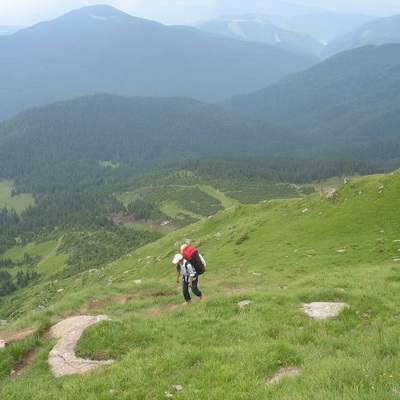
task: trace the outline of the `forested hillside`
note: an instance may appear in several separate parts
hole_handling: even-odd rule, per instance
[[[220,157],[199,157],[194,159],[177,161],[171,164],[170,168],[174,170],[186,170],[196,172],[199,176],[208,177],[212,179],[238,179],[265,180],[270,182],[274,182],[302,184],[309,183],[313,181],[320,181],[335,176],[353,175],[357,174],[364,175],[375,173],[384,170],[381,166],[372,163],[352,160],[336,159],[329,158],[323,159],[313,159],[290,157],[282,157],[270,156],[266,157],[250,156],[224,156]]]
[[[127,177],[157,168],[168,162],[203,155],[263,155],[288,154],[308,144],[288,131],[266,122],[240,117],[212,105],[186,98],[130,98],[108,95],[95,95],[41,107],[24,112],[0,126],[0,176],[13,179],[19,192],[43,193],[76,188],[80,185],[92,184],[93,180],[114,177]]]
[[[13,243],[16,235],[28,242],[33,234],[43,230],[49,232],[56,227],[98,227],[113,228],[109,214],[125,214],[127,209],[112,195],[136,188],[141,180],[140,175],[168,165],[168,174],[161,173],[160,184],[180,184],[179,171],[193,171],[195,178],[184,183],[192,186],[202,182],[226,191],[241,202],[256,202],[268,198],[294,196],[300,194],[292,189],[284,191],[266,186],[261,182],[302,184],[335,176],[372,173],[382,170],[378,165],[342,160],[313,160],[290,158],[283,156],[304,149],[307,143],[288,131],[266,122],[242,118],[211,105],[190,99],[134,98],[106,95],[96,95],[58,103],[24,112],[0,126],[0,177],[14,181],[13,197],[28,192],[35,196],[36,206],[27,208],[18,220],[10,209],[7,213],[4,225],[8,232],[3,239],[3,249]],[[213,214],[220,206],[213,209],[208,201],[206,208],[200,204],[184,216],[182,223],[188,223],[199,215]],[[172,198],[172,189],[170,195],[153,193],[151,203],[157,204],[161,198]],[[144,184],[152,186],[159,181],[153,176]],[[260,185],[247,186],[243,181],[257,181]],[[239,186],[248,187],[247,194],[234,188]],[[165,217],[159,207],[155,207],[161,219]],[[169,172],[174,178],[168,181]],[[201,213],[195,211],[204,207]]]
[[[296,74],[253,94],[235,97],[224,103],[227,108],[250,116],[269,121],[302,134],[313,142],[315,146],[334,157],[338,156],[387,162],[394,166],[398,165],[399,154],[399,140],[398,131],[400,96],[399,85],[400,47],[399,43],[380,46],[367,46],[338,54],[302,73]]]

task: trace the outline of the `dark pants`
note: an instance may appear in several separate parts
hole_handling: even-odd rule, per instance
[[[186,281],[182,280],[182,288],[184,297],[186,301],[190,301],[191,299],[191,297],[189,293],[189,282],[184,282]],[[198,278],[194,280],[193,279],[191,290],[193,293],[194,294],[199,297],[203,294],[202,293],[198,288]]]

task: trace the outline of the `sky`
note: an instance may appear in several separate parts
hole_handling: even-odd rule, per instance
[[[222,15],[236,15],[248,13],[257,13],[268,14],[271,4],[277,4],[280,0],[0,0],[0,25],[30,26],[39,22],[54,19],[68,12],[88,5],[107,4],[133,16],[153,20],[167,25],[193,23],[213,18]],[[349,13],[360,13],[379,17],[400,14],[400,0],[284,0],[289,3],[314,7],[319,7],[333,11]]]

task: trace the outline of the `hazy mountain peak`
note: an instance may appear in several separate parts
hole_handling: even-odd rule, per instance
[[[96,5],[92,6],[88,6],[77,9],[70,12],[59,18],[63,18],[69,16],[88,16],[94,18],[104,19],[113,18],[113,19],[118,18],[133,18],[132,16],[121,11],[111,6],[107,5]]]
[[[163,27],[163,25],[157,22],[132,16],[110,6],[106,5],[96,5],[83,7],[69,12],[53,20],[41,22],[37,24],[17,32],[14,36],[29,40],[31,44],[42,46],[44,41],[49,45],[51,42],[59,45],[62,35],[66,41],[70,40],[74,37],[80,38],[90,32],[99,38],[107,32],[107,34],[118,25],[135,25],[139,29],[143,27]]]
[[[123,12],[115,8],[108,5],[96,5],[92,6],[87,6],[69,12],[52,21],[45,22],[38,25],[56,23],[75,23],[79,22],[90,23],[104,22],[115,23],[135,23],[159,25],[163,24],[150,20],[142,19]]]

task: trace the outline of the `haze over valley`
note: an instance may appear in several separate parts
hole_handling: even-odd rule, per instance
[[[219,400],[229,393],[232,399],[377,399],[394,398],[400,393],[398,328],[399,256],[398,200],[400,196],[400,7],[394,2],[323,0],[317,3],[307,0],[113,1],[100,5],[88,0],[37,2],[24,0],[0,3],[0,398],[9,400],[197,398]],[[182,308],[182,288],[171,260],[187,242],[197,247],[207,261],[207,271],[197,279],[205,295]],[[305,312],[316,306],[337,312],[324,316],[324,322]],[[80,376],[82,364],[99,367]],[[57,337],[59,326],[76,326]],[[53,367],[54,357],[62,364],[56,372]],[[88,318],[98,324],[82,327]],[[79,370],[68,369],[77,362]]]

